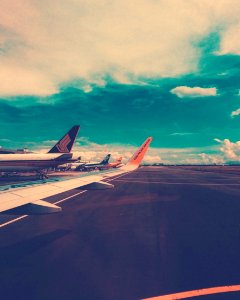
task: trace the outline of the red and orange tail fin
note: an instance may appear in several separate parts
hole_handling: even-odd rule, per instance
[[[127,163],[126,166],[133,166],[138,167],[142,161],[146,152],[147,151],[150,144],[152,140],[152,137],[148,137],[144,143],[141,146],[134,154],[131,158]]]

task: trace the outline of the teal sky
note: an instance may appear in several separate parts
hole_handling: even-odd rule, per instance
[[[111,4],[104,0],[100,6],[96,1],[91,1],[87,4],[82,1],[59,1],[58,5],[46,0],[43,4],[32,1],[24,1],[18,12],[12,12],[11,1],[4,5],[3,25],[0,29],[0,124],[1,128],[0,145],[7,147],[27,147],[33,149],[38,149],[57,139],[74,124],[81,124],[81,129],[79,135],[78,146],[107,145],[120,147],[137,146],[148,136],[153,136],[152,159],[173,162],[220,162],[238,159],[240,132],[240,64],[239,20],[240,4],[233,0],[236,10],[229,10],[229,1],[203,1],[176,1],[138,1],[131,3],[115,1]]]

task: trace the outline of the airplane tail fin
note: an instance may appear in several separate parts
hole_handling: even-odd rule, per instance
[[[125,167],[129,167],[134,169],[138,167],[142,161],[146,152],[147,151],[150,144],[152,140],[152,137],[148,137],[145,141],[141,146],[134,154],[129,160],[126,164]]]
[[[48,151],[48,153],[70,153],[72,149],[74,143],[80,127],[79,125],[75,125],[55,144],[53,148]]]
[[[111,154],[108,154],[101,162],[100,164],[108,164]]]

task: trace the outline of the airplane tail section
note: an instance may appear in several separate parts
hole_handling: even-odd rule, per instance
[[[47,152],[50,153],[70,153],[72,149],[74,143],[80,127],[79,125],[75,125],[56,143],[52,149]]]
[[[127,163],[124,167],[124,168],[126,167],[130,169],[134,169],[138,168],[138,167],[141,163],[145,155],[152,140],[152,137],[148,137],[144,143],[141,146],[134,154]]]
[[[100,164],[104,164],[102,165],[108,164],[111,154],[108,154],[101,162]]]

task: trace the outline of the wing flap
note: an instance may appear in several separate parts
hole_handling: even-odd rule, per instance
[[[98,190],[109,189],[114,188],[114,185],[110,184],[106,182],[100,181],[96,182],[94,182],[86,185],[82,187],[83,189],[90,190]]]
[[[62,210],[61,207],[57,206],[53,204],[42,200],[38,200],[33,203],[29,203],[12,209],[5,211],[6,214],[24,214],[31,215],[48,214],[60,212]]]

